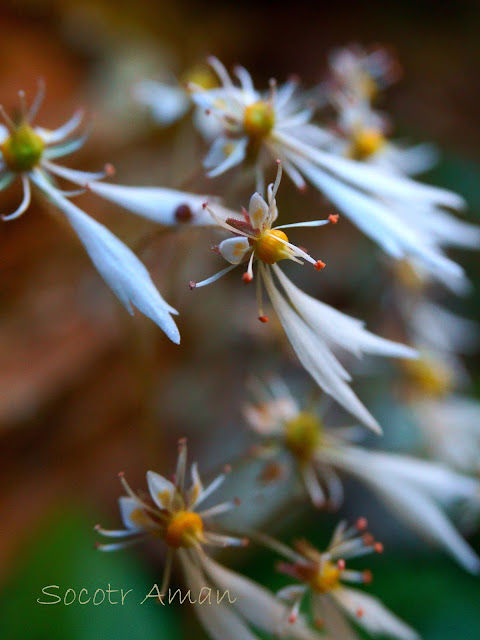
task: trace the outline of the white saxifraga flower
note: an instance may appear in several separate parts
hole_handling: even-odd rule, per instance
[[[306,222],[273,227],[278,214],[275,197],[281,178],[281,165],[279,163],[276,182],[268,187],[268,204],[257,192],[251,197],[248,213],[244,211],[244,220],[233,219],[221,220],[213,209],[206,207],[219,225],[234,233],[234,237],[222,241],[217,250],[231,265],[202,282],[191,282],[191,288],[198,288],[213,282],[239,265],[247,266],[242,280],[247,283],[252,281],[254,260],[258,261],[257,298],[259,320],[263,322],[269,321],[263,310],[262,295],[262,284],[266,290],[275,311],[300,361],[321,388],[361,421],[377,432],[382,430],[348,385],[351,377],[332,352],[338,348],[358,356],[365,353],[397,357],[416,357],[416,352],[408,347],[379,337],[365,330],[362,322],[345,315],[307,295],[295,286],[280,269],[276,262],[286,259],[301,263],[303,258],[319,270],[326,266],[322,261],[313,259],[308,253],[290,243],[284,229],[299,227],[316,227],[327,224],[329,220]],[[278,279],[284,293],[277,288],[273,275]],[[336,222],[336,216],[330,216],[330,221]]]
[[[256,173],[257,190],[263,194],[264,177],[263,172],[265,162],[273,157],[281,160],[286,172],[300,189],[305,188],[305,180],[311,183],[356,225],[377,243],[391,256],[397,259],[408,257],[417,261],[434,276],[453,288],[459,288],[465,277],[461,267],[444,255],[442,246],[480,247],[480,230],[456,219],[445,209],[462,209],[465,205],[464,200],[455,193],[420,183],[396,173],[332,153],[329,148],[335,140],[336,135],[312,123],[312,109],[304,107],[296,92],[296,83],[291,81],[279,88],[272,82],[269,94],[265,95],[255,89],[249,74],[243,67],[237,67],[235,72],[240,81],[240,86],[235,85],[222,64],[216,58],[209,58],[222,83],[220,89],[206,90],[191,84],[192,99],[223,125],[223,133],[214,142],[204,162],[210,177],[217,176],[242,163],[254,165]]]
[[[118,538],[118,542],[96,545],[101,551],[114,551],[144,540],[148,535],[163,540],[168,549],[159,597],[165,596],[170,582],[173,560],[177,557],[198,616],[203,625],[214,640],[222,640],[226,637],[236,640],[258,640],[256,635],[250,630],[250,624],[267,633],[275,633],[288,616],[288,609],[263,587],[222,566],[207,556],[203,547],[245,546],[247,540],[217,533],[210,529],[209,521],[239,505],[236,499],[203,509],[203,503],[222,485],[225,475],[220,475],[204,488],[195,463],[191,469],[192,484],[189,489],[185,488],[187,449],[185,440],[180,440],[176,473],[173,482],[150,470],[147,474],[149,496],[145,498],[133,492],[121,473],[120,477],[127,494],[118,500],[125,530],[106,530],[97,525],[96,531],[107,538]],[[293,640],[321,640],[320,636],[308,627],[300,618],[297,624],[288,629]],[[216,589],[226,598],[228,590],[228,602],[209,600],[209,592]]]
[[[371,48],[367,50],[357,44],[333,50],[329,55],[328,59],[330,75],[329,83],[334,90],[338,90],[356,100],[373,100],[377,95],[379,91],[396,82],[401,74],[400,66],[396,59],[383,47]]]
[[[329,505],[338,509],[343,500],[343,487],[338,472],[345,473],[356,478],[375,492],[388,508],[408,526],[428,541],[442,546],[465,568],[474,573],[480,572],[480,560],[472,549],[456,530],[443,511],[460,503],[475,503],[480,495],[480,484],[477,480],[455,472],[442,465],[406,456],[376,451],[369,451],[349,441],[358,438],[358,429],[350,427],[326,428],[320,418],[313,411],[304,411],[300,408],[284,386],[277,383],[270,400],[246,408],[246,416],[251,426],[264,440],[266,446],[258,451],[268,456],[275,455],[280,462],[285,457],[298,471],[313,502],[318,507]]]
[[[20,178],[23,188],[22,202],[15,211],[1,217],[6,221],[18,219],[28,208],[31,200],[31,185],[37,188],[45,198],[62,212],[78,236],[98,271],[129,312],[133,313],[132,305],[157,323],[170,339],[176,343],[180,341],[179,332],[171,316],[177,313],[159,294],[146,268],[130,249],[110,232],[106,227],[89,216],[69,200],[71,196],[82,194],[86,187],[92,192],[125,208],[138,215],[167,226],[210,225],[213,219],[201,207],[206,197],[168,189],[103,184],[97,181],[111,174],[112,170],[108,164],[104,172],[94,173],[73,170],[59,165],[53,161],[80,148],[86,137],[76,133],[83,120],[83,113],[79,111],[65,124],[56,130],[49,130],[31,125],[40,106],[44,92],[42,85],[30,110],[26,106],[24,93],[20,91],[21,115],[18,123],[12,121],[2,109],[1,113],[7,126],[0,125],[0,190],[7,188],[16,178]],[[81,190],[65,191],[55,185],[58,178],[82,186]]]
[[[311,608],[316,625],[325,630],[333,638],[344,640],[359,640],[350,620],[369,634],[385,636],[402,640],[419,640],[419,635],[410,627],[391,612],[375,597],[347,585],[352,584],[369,584],[373,577],[370,571],[360,571],[347,568],[346,561],[373,552],[382,553],[383,546],[374,540],[373,536],[365,531],[367,524],[366,519],[360,518],[354,526],[348,528],[344,521],[338,525],[327,549],[321,552],[304,540],[297,542],[292,549],[274,541],[272,547],[287,559],[279,563],[277,567],[279,571],[296,580],[297,584],[287,586],[278,593],[279,597],[291,603],[291,620],[295,620],[303,599],[309,597]]]

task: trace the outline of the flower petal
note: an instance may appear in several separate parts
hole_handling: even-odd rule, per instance
[[[356,589],[343,587],[332,591],[332,595],[342,607],[358,625],[362,626],[370,633],[376,635],[384,635],[401,640],[420,640],[418,633],[387,609],[377,598]]]
[[[154,321],[176,345],[180,342],[179,332],[170,314],[176,312],[161,296],[154,285],[146,268],[133,252],[109,231],[105,226],[94,220],[73,204],[60,195],[38,170],[32,178],[36,184],[65,215],[77,234],[98,271],[130,313],[133,313],[132,305]]]
[[[232,264],[236,265],[241,263],[244,259],[247,252],[252,249],[251,248],[247,237],[233,237],[222,241],[219,245],[218,248],[223,258]]]
[[[218,176],[241,163],[245,159],[248,140],[248,138],[241,138],[237,140],[222,137],[215,140],[203,163],[206,169],[210,169],[208,176],[212,178]]]
[[[156,505],[161,509],[170,509],[172,501],[175,494],[175,487],[172,482],[157,473],[152,471],[147,471],[147,482],[150,494]]]
[[[269,220],[269,207],[263,198],[259,193],[254,193],[250,199],[249,208],[249,217],[253,228],[261,230],[265,227],[265,223]]]
[[[127,529],[133,532],[140,532],[145,530],[140,524],[138,519],[131,516],[135,512],[142,511],[142,508],[138,501],[131,497],[121,496],[119,499],[119,507],[123,523]]]

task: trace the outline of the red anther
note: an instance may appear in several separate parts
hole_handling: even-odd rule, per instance
[[[369,584],[372,582],[373,578],[372,574],[370,570],[366,570],[362,572],[362,577],[364,584]]]
[[[384,549],[384,545],[382,543],[378,542],[377,541],[374,545],[374,550],[375,552],[380,554],[383,553]]]
[[[242,281],[246,284],[250,283],[253,279],[253,275],[252,275],[248,272],[244,272],[244,273],[242,276]]]
[[[177,443],[179,447],[181,447],[185,446],[187,442],[187,438],[185,437],[181,437],[180,439],[179,437],[178,443]]]
[[[196,282],[194,281],[190,281],[189,284],[190,289],[193,290],[196,286]]]
[[[96,524],[94,527],[94,530],[97,531],[101,528],[101,525],[100,524]]]
[[[276,162],[277,166],[281,165],[281,161],[280,159],[276,159],[275,164]]]
[[[314,624],[316,628],[321,630],[322,629],[324,628],[325,624],[323,619],[317,617],[317,618],[314,619]]]
[[[362,531],[366,529],[368,526],[368,522],[366,518],[365,517],[362,517],[358,518],[355,525],[358,531]]]
[[[375,543],[375,541],[371,533],[365,533],[362,537],[363,542],[365,546],[373,546]]]
[[[269,322],[269,320],[268,316],[259,316],[258,319],[260,322],[265,323]]]
[[[359,618],[363,617],[364,613],[364,609],[360,608],[358,610],[357,608],[356,614],[358,618]]]
[[[337,563],[337,568],[341,571],[343,571],[345,568],[346,564],[344,559],[339,559]]]
[[[248,538],[243,538],[241,541],[242,547],[246,547],[248,546],[250,542]]]
[[[116,171],[116,170],[113,164],[109,163],[107,163],[106,165],[105,163],[104,170],[105,172],[107,177],[112,177],[115,175]]]
[[[290,624],[294,624],[297,620],[298,618],[298,614],[294,612],[292,612],[289,616],[288,621]]]
[[[205,113],[207,116],[211,114],[211,109],[205,109]]]
[[[331,214],[328,216],[328,220],[333,224],[335,224],[337,223],[339,218],[339,214]]]
[[[125,476],[125,472],[124,471],[120,471],[119,473],[118,471],[117,477],[119,478],[123,478]]]
[[[232,470],[232,468],[230,464],[225,464],[224,467],[224,472],[226,473],[230,473]]]
[[[205,209],[206,209],[207,205],[208,207],[208,202],[204,202],[203,204],[202,202],[202,208]]]
[[[326,265],[327,264],[320,260],[318,260],[315,264],[314,266],[315,270],[320,271],[324,268],[325,268]]]
[[[237,505],[237,507],[241,505],[241,499],[237,497],[235,497],[233,501],[235,505],[236,507]]]
[[[97,549],[99,549],[101,546],[101,542],[100,544],[97,540],[94,544],[94,548]]]

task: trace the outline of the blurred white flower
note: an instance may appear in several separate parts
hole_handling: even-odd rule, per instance
[[[287,561],[278,563],[278,570],[296,580],[298,584],[287,586],[278,593],[279,597],[291,603],[291,621],[296,620],[303,599],[309,595],[311,609],[316,625],[324,630],[334,638],[345,640],[359,640],[350,622],[351,621],[370,634],[385,636],[402,640],[419,640],[419,635],[411,628],[391,612],[376,598],[346,584],[369,584],[373,578],[371,572],[354,570],[346,567],[346,561],[373,552],[383,552],[383,546],[374,540],[373,536],[365,531],[367,524],[366,519],[360,518],[356,525],[348,528],[345,522],[341,522],[335,530],[331,541],[327,549],[321,552],[304,540],[298,541],[293,549],[277,543],[272,545]]]
[[[428,541],[443,546],[464,568],[474,573],[480,572],[480,559],[456,530],[443,511],[462,503],[476,504],[480,497],[480,481],[460,474],[440,464],[395,454],[367,450],[351,443],[359,437],[359,430],[354,427],[326,428],[316,413],[301,409],[283,384],[277,382],[272,390],[271,398],[266,400],[268,389],[259,388],[259,394],[263,399],[259,405],[246,407],[245,415],[250,425],[264,440],[266,446],[256,451],[259,455],[278,460],[287,459],[299,473],[313,503],[318,507],[331,506],[338,509],[343,500],[343,486],[337,472],[343,472],[356,478],[373,490],[389,509],[407,525]]]
[[[378,92],[397,81],[401,74],[401,69],[399,63],[391,53],[383,47],[379,46],[367,49],[355,44],[341,48],[335,49],[328,55],[328,61],[330,74],[329,83],[329,89],[339,91],[357,100],[372,100],[377,96]]]
[[[406,257],[416,260],[432,275],[454,288],[465,282],[464,270],[443,253],[442,246],[480,247],[480,230],[456,219],[445,209],[462,209],[465,205],[463,198],[453,192],[419,183],[398,173],[332,153],[329,149],[336,139],[335,134],[311,123],[313,112],[296,93],[297,85],[295,81],[290,81],[278,89],[272,80],[268,95],[255,90],[250,74],[241,66],[234,69],[241,86],[235,85],[222,64],[215,58],[210,58],[210,63],[217,73],[222,84],[220,89],[205,90],[191,83],[192,99],[222,126],[223,133],[216,138],[204,162],[210,177],[217,176],[242,163],[255,166],[257,191],[264,194],[264,164],[270,158],[279,158],[288,174],[298,188],[305,189],[307,179],[367,235],[380,245],[389,255],[397,259]]]
[[[168,127],[182,118],[192,106],[191,94],[187,89],[187,85],[191,82],[205,89],[212,89],[218,86],[218,82],[216,76],[207,65],[196,65],[184,73],[180,80],[174,78],[169,82],[143,80],[137,83],[134,88],[134,96],[138,102],[148,107],[157,123],[163,127]],[[219,125],[211,118],[207,118],[203,110],[196,109],[194,115],[196,127],[207,141],[219,134]]]
[[[215,275],[200,282],[191,282],[191,288],[199,288],[215,281],[240,264],[247,267],[243,277],[245,284],[253,281],[253,261],[258,260],[257,298],[259,321],[268,322],[263,310],[262,285],[265,287],[273,307],[300,361],[321,388],[361,421],[377,432],[381,431],[379,425],[349,387],[350,376],[332,352],[337,349],[359,356],[364,353],[406,358],[416,357],[416,352],[409,347],[379,337],[365,330],[362,322],[345,315],[305,294],[288,279],[276,263],[285,258],[303,264],[302,259],[312,264],[319,271],[326,265],[322,261],[314,259],[302,249],[290,243],[283,229],[301,227],[318,227],[337,220],[335,215],[328,220],[320,220],[272,227],[278,215],[275,197],[281,178],[281,164],[279,164],[275,185],[268,185],[268,204],[257,192],[251,197],[248,213],[244,210],[244,219],[220,219],[213,208],[206,207],[218,225],[234,233],[234,237],[222,241],[217,249],[218,253],[232,264]],[[274,281],[274,274],[284,290],[285,295],[279,291]]]

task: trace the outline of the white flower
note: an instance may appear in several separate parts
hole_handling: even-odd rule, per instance
[[[316,227],[327,224],[329,220],[313,221],[273,227],[278,214],[275,197],[281,178],[281,165],[279,164],[276,182],[268,187],[268,203],[256,192],[250,200],[249,211],[244,213],[244,220],[233,219],[221,220],[212,208],[207,207],[214,220],[222,227],[234,233],[234,237],[224,240],[218,247],[218,252],[231,264],[215,275],[201,282],[191,282],[191,288],[198,288],[213,282],[240,264],[247,266],[242,280],[247,283],[253,280],[253,261],[258,260],[257,297],[259,320],[263,322],[269,321],[263,310],[262,295],[262,285],[264,285],[274,309],[300,361],[321,388],[361,421],[374,430],[380,431],[379,425],[349,387],[350,376],[333,353],[334,348],[360,356],[364,353],[398,357],[416,357],[416,352],[408,347],[379,337],[365,330],[363,323],[339,312],[327,305],[310,297],[295,286],[284,274],[276,263],[281,260],[288,259],[303,264],[302,259],[312,264],[319,271],[326,265],[322,261],[313,259],[308,253],[290,243],[283,229],[298,227]],[[283,289],[283,294],[277,287],[274,280],[274,274]],[[330,221],[336,222],[336,216],[331,216]]]
[[[277,565],[279,571],[293,578],[299,583],[284,588],[278,593],[279,597],[291,603],[291,621],[296,620],[302,600],[308,595],[316,625],[325,630],[333,638],[344,640],[359,640],[350,622],[350,620],[370,634],[386,636],[403,640],[419,640],[418,634],[390,611],[376,598],[346,584],[369,584],[373,578],[371,572],[354,570],[346,567],[346,561],[375,551],[381,553],[384,547],[374,540],[373,536],[365,531],[367,524],[366,519],[360,518],[355,526],[347,528],[346,523],[342,522],[336,527],[331,541],[326,551],[321,552],[304,540],[297,542],[292,549],[276,542],[271,546],[288,560]]]
[[[179,555],[188,589],[195,594],[202,591],[206,594],[213,592],[227,593],[229,600],[218,603],[213,596],[208,606],[197,601],[194,606],[202,624],[213,640],[259,640],[255,630],[280,638],[288,638],[294,640],[329,640],[323,634],[319,634],[309,627],[303,617],[299,616],[292,625],[288,623],[289,608],[269,591],[255,582],[222,566],[203,553],[194,556],[191,550],[181,548]]]
[[[158,324],[170,339],[176,343],[180,341],[179,332],[171,316],[178,312],[165,302],[155,287],[147,270],[134,253],[104,226],[91,218],[67,199],[85,190],[64,191],[56,186],[55,179],[59,177],[81,185],[93,184],[110,173],[108,168],[102,173],[89,173],[70,170],[57,165],[54,160],[70,153],[81,147],[85,136],[70,137],[76,132],[82,121],[82,112],[78,112],[63,126],[53,131],[31,125],[43,98],[42,86],[31,108],[27,109],[23,92],[19,94],[21,102],[21,117],[17,125],[2,111],[6,126],[0,126],[0,189],[7,188],[18,176],[24,189],[22,202],[14,212],[2,216],[3,220],[13,220],[21,216],[29,208],[31,197],[31,185],[35,186],[43,196],[61,211],[77,234],[98,271],[130,313],[133,305]]]
[[[110,538],[120,538],[119,542],[108,544],[101,544],[96,547],[103,551],[115,551],[131,544],[140,542],[149,535],[163,539],[168,548],[166,564],[161,593],[164,594],[169,582],[172,562],[175,552],[181,549],[194,549],[197,553],[203,545],[215,547],[240,546],[247,544],[245,539],[219,534],[206,528],[210,519],[227,512],[239,504],[238,500],[227,501],[208,508],[201,508],[203,504],[221,485],[225,478],[225,473],[218,476],[205,488],[199,475],[196,463],[191,466],[191,485],[187,490],[185,486],[186,479],[187,449],[186,440],[182,438],[179,442],[179,453],[174,480],[171,481],[152,471],[147,471],[147,481],[149,492],[149,500],[138,495],[130,488],[123,474],[118,475],[127,494],[119,499],[119,506],[125,529],[119,530],[106,530],[97,525],[96,530],[101,534]]]
[[[396,59],[383,47],[371,48],[367,50],[358,45],[351,45],[346,47],[333,50],[328,57],[329,68],[331,76],[329,80],[330,88],[340,91],[354,99],[371,100],[375,98],[379,90],[383,89],[395,82],[401,74],[401,69]]]
[[[120,473],[120,478],[127,495],[119,498],[119,506],[125,529],[117,530],[107,530],[97,525],[95,531],[108,538],[117,538],[118,542],[97,545],[98,550],[115,551],[144,540],[148,536],[161,539],[167,547],[165,566],[159,596],[166,596],[171,576],[173,561],[176,556],[180,563],[191,598],[201,622],[214,640],[223,640],[227,637],[237,640],[257,640],[257,636],[249,629],[249,623],[261,630],[272,633],[280,629],[288,618],[288,608],[277,601],[274,595],[252,581],[221,566],[206,555],[204,547],[246,546],[248,540],[218,533],[211,529],[210,520],[227,512],[239,504],[236,499],[205,508],[204,504],[223,482],[226,474],[221,474],[204,488],[195,462],[191,468],[192,485],[185,488],[187,456],[186,440],[179,441],[179,454],[173,482],[152,471],[147,472],[148,498],[135,493]],[[308,628],[302,619],[297,624],[289,628],[290,636],[296,640],[321,640],[317,633]],[[223,597],[220,602],[209,593],[215,591]]]
[[[318,507],[329,505],[338,508],[343,500],[343,487],[337,472],[344,472],[357,478],[373,490],[389,509],[407,525],[428,541],[443,546],[464,568],[474,573],[480,572],[480,560],[472,549],[458,533],[442,509],[454,507],[459,503],[476,503],[480,495],[480,484],[477,480],[457,473],[440,464],[395,454],[367,450],[348,442],[358,438],[358,429],[350,427],[336,428],[326,428],[318,416],[310,411],[302,411],[288,392],[277,385],[281,395],[274,394],[271,401],[263,402],[257,407],[247,407],[246,416],[251,426],[264,438],[267,445],[264,453],[286,455],[300,475],[312,501]],[[281,398],[288,409],[279,414],[278,405]]]
[[[376,242],[391,256],[398,259],[406,257],[417,261],[434,277],[454,288],[465,282],[465,275],[461,267],[444,255],[442,246],[480,247],[480,230],[453,217],[446,209],[462,209],[465,205],[464,200],[456,194],[446,190],[422,184],[397,173],[334,154],[328,150],[335,141],[335,134],[311,123],[312,109],[304,107],[296,92],[296,84],[293,80],[278,88],[273,81],[266,96],[255,89],[249,74],[243,67],[237,67],[235,72],[240,81],[240,86],[235,85],[225,69],[217,59],[209,58],[222,83],[219,89],[207,90],[191,85],[194,102],[222,124],[223,132],[214,142],[204,162],[210,177],[218,176],[228,170],[247,161],[255,166],[257,190],[264,193],[263,167],[267,158],[280,158],[285,170],[299,189],[305,188],[305,180],[311,183],[368,236]]]

